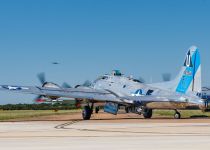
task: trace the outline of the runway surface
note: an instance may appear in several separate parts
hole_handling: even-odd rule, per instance
[[[132,118],[133,119],[125,119],[121,118],[112,120],[111,118],[102,120],[98,119],[86,121],[79,120],[61,121],[38,121],[16,122],[0,122],[0,146],[2,150],[59,150],[73,149],[71,150],[90,149],[111,150],[115,149],[126,150],[130,149],[134,150],[145,149],[167,150],[172,149],[185,149],[190,150],[199,149],[206,150],[210,148],[210,119],[183,119],[179,120],[167,119],[154,119],[148,120]]]

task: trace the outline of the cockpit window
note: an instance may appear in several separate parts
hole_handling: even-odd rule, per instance
[[[100,80],[107,80],[108,78],[108,76],[101,76],[99,77],[94,81],[95,83]]]
[[[141,81],[137,79],[133,79],[133,81],[139,83],[143,83]]]
[[[101,80],[102,79],[104,80],[107,79],[109,78],[106,76],[102,76]]]

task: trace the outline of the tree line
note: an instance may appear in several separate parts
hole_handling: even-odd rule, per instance
[[[76,109],[76,106],[73,104],[67,104],[53,103],[55,104],[47,103],[43,103],[39,104],[12,104],[0,105],[0,110],[63,110]]]

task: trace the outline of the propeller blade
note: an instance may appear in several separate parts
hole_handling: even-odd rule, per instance
[[[88,80],[86,80],[83,84],[84,87],[90,87],[92,84],[92,82]]]
[[[72,88],[72,86],[65,82],[62,84],[63,89],[64,88]]]
[[[42,95],[38,95],[35,99],[34,97],[34,102],[39,103],[43,101],[41,101]]]
[[[142,83],[146,83],[145,82],[144,78],[140,77],[139,78],[138,80]]]
[[[39,80],[42,85],[46,82],[45,73],[43,71],[41,74],[40,72],[37,76]]]
[[[171,74],[169,73],[165,73],[163,74],[162,75],[163,81],[170,81],[171,79]]]

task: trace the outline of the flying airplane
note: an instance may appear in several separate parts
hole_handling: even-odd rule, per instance
[[[53,65],[59,65],[61,63],[57,62],[52,62]]]
[[[101,76],[97,79],[91,85],[87,87],[82,86],[77,86],[74,88],[65,88],[58,85],[54,83],[49,82],[45,82],[42,86],[23,86],[1,85],[0,90],[4,91],[15,92],[19,92],[29,94],[34,94],[38,95],[55,100],[62,97],[73,98],[81,101],[86,104],[83,109],[82,116],[84,120],[89,120],[93,112],[94,106],[98,103],[103,103],[105,112],[117,115],[120,106],[124,106],[126,111],[126,112],[133,113],[142,114],[146,118],[151,118],[154,109],[166,109],[175,110],[174,119],[180,119],[182,114],[177,110],[188,109],[196,109],[206,110],[205,100],[200,97],[199,96],[201,92],[201,67],[200,56],[198,48],[192,45],[189,49],[186,55],[185,60],[180,72],[177,77],[173,80],[166,82],[150,84],[145,84],[138,80],[131,77],[127,77],[122,74],[119,70],[114,70],[112,74],[108,74]]]

